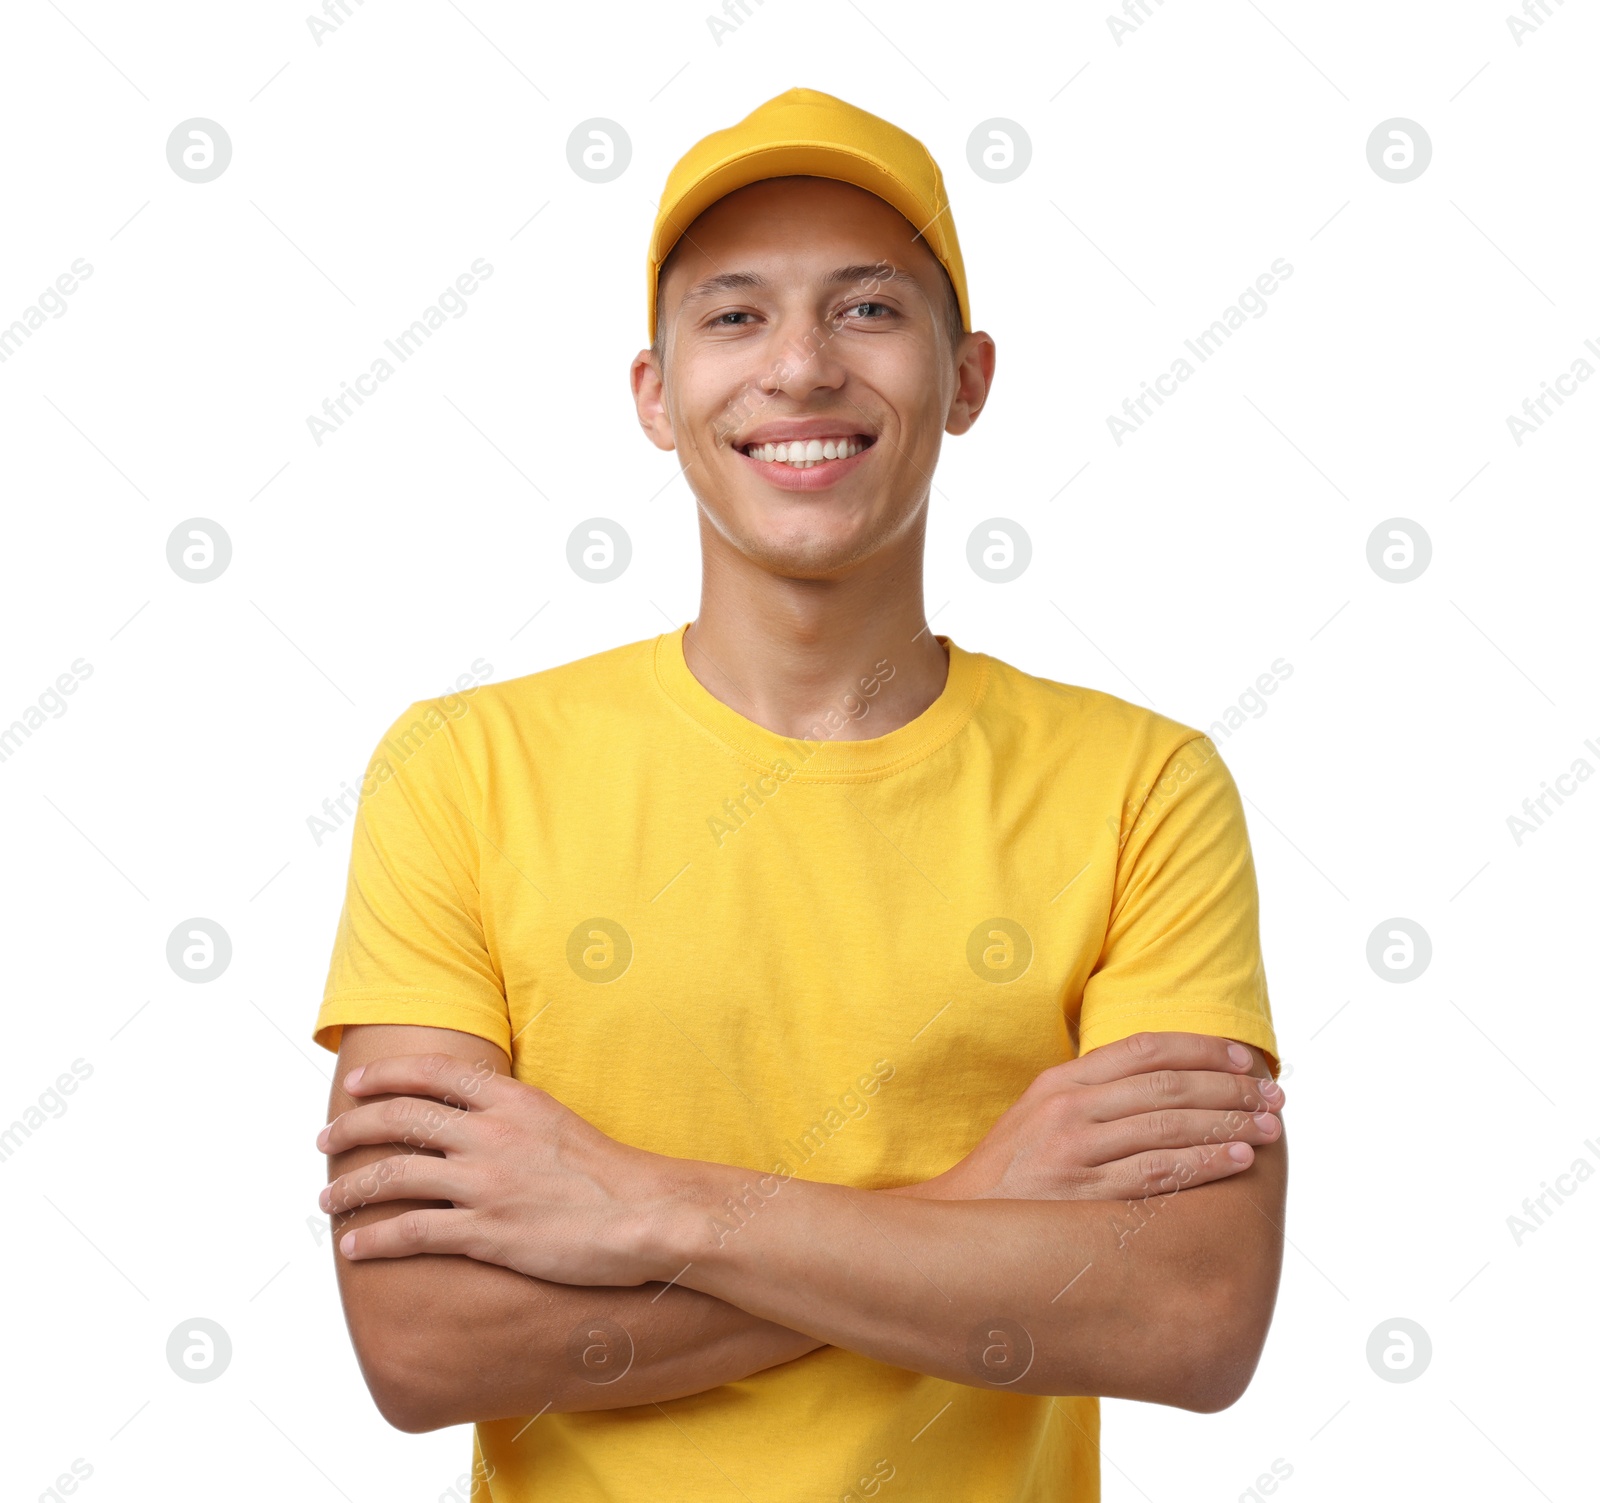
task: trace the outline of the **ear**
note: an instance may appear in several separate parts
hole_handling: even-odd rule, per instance
[[[953,435],[963,434],[969,430],[985,405],[992,386],[996,356],[995,342],[987,333],[977,331],[964,336],[957,353],[957,385],[947,416],[945,431]]]
[[[645,348],[637,354],[630,369],[630,381],[640,425],[653,444],[665,451],[673,451],[676,445],[670,418],[666,409],[664,380],[659,361],[653,350]]]

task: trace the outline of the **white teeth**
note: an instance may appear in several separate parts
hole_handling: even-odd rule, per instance
[[[798,468],[808,468],[815,464],[829,460],[849,458],[860,452],[866,446],[853,437],[818,439],[752,445],[747,451],[750,457],[768,462],[786,463]]]

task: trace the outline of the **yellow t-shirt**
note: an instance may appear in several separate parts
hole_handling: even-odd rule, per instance
[[[347,893],[314,1040],[336,1051],[344,1024],[414,1024],[465,1030],[507,1049],[517,1078],[543,1088],[615,1139],[655,1152],[873,1189],[925,1180],[957,1163],[1043,1068],[1145,1028],[1235,1037],[1278,1055],[1259,948],[1256,880],[1238,791],[1213,744],[1199,732],[1107,694],[1048,681],[948,642],[948,682],[920,717],[875,739],[831,740],[847,714],[868,726],[892,658],[869,665],[859,689],[800,741],[777,736],[713,697],[685,665],[681,629],[546,671],[413,705],[382,739],[361,788]],[[1086,1503],[1099,1499],[1097,1398],[1043,1397],[951,1383],[830,1347],[765,1372],[669,1403],[478,1424],[474,1460],[494,1503],[640,1503],[662,1499],[992,1499]]]

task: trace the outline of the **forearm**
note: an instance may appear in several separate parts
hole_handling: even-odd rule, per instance
[[[406,1430],[561,1410],[612,1409],[705,1391],[830,1345],[957,1381],[1050,1393],[1100,1392],[1200,1408],[1223,1407],[1241,1392],[1259,1355],[1277,1286],[1285,1166],[1275,1118],[1239,1112],[1262,1105],[1238,1058],[1222,1080],[1193,1082],[1169,1066],[1208,1063],[1218,1041],[1181,1035],[1126,1040],[1125,1057],[1102,1054],[1044,1071],[962,1163],[927,1183],[867,1191],[662,1156],[617,1144],[549,1096],[500,1076],[451,1052],[385,1057],[382,1037],[358,1035],[362,1073],[341,1075],[319,1143],[331,1161],[324,1208],[357,1207],[337,1220],[339,1277],[353,1341],[380,1410]],[[1216,1146],[1247,1131],[1265,1149],[1248,1169]],[[985,1354],[994,1330],[1019,1346],[998,1375]],[[1170,1185],[1172,1194],[1142,1202],[1078,1199],[1087,1194],[1137,1195]],[[1205,1146],[1132,1154],[1175,1139]],[[350,1110],[346,1086],[368,1099]]]
[[[658,1284],[590,1289],[540,1280],[504,1267],[458,1255],[426,1255],[356,1263],[335,1252],[336,1273],[352,1342],[372,1396],[387,1419],[404,1430],[426,1430],[471,1421],[649,1403],[700,1392],[800,1357],[824,1344],[696,1291]],[[473,1072],[510,1072],[505,1052],[459,1032],[376,1025],[345,1029],[328,1115],[331,1122],[359,1103],[342,1087],[351,1069],[409,1047],[437,1049]],[[439,1156],[424,1134],[414,1145],[368,1144],[329,1154],[329,1177],[355,1173],[368,1185],[386,1177],[377,1164],[397,1153]],[[331,1216],[335,1246],[345,1232],[445,1201],[396,1198]]]
[[[690,1167],[679,1203],[663,1230],[669,1258],[689,1265],[678,1281],[765,1318],[883,1362],[967,1384],[1043,1394],[1099,1394],[1208,1410],[1224,1407],[1241,1394],[1259,1357],[1277,1287],[1286,1162],[1282,1143],[1260,1151],[1255,1164],[1230,1181],[1137,1203],[996,1200],[936,1202],[916,1195],[887,1196],[790,1179],[763,1197],[743,1171],[708,1164]],[[739,1218],[724,1209],[729,1195],[747,1207]]]
[[[607,1409],[667,1400],[697,1393],[795,1359],[825,1344],[692,1290],[657,1283],[619,1290],[551,1284],[463,1256],[427,1256],[346,1266],[341,1274],[361,1288],[346,1297],[346,1309],[366,1312],[350,1319],[352,1337],[373,1396],[390,1422],[407,1431],[549,1412]]]
[[[423,1256],[353,1263],[338,1257],[338,1276],[353,1342],[370,1390],[389,1422],[409,1431],[547,1412],[603,1410],[675,1399],[742,1379],[816,1351],[829,1343],[756,1315],[696,1289],[656,1282],[629,1288],[577,1286],[550,1282],[461,1256]],[[344,1231],[430,1203],[396,1201],[331,1218],[335,1241]],[[891,1195],[942,1194],[937,1182],[882,1192]],[[358,1167],[359,1155],[353,1151],[339,1173]],[[394,1150],[365,1150],[374,1158]]]

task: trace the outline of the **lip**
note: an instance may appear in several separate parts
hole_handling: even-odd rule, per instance
[[[732,451],[737,457],[754,468],[760,477],[778,488],[798,492],[809,492],[825,489],[847,477],[874,452],[881,439],[875,437],[872,443],[846,459],[824,460],[805,469],[797,469],[783,462],[754,459],[737,448]]]
[[[844,436],[872,438],[878,436],[856,426],[854,419],[846,415],[777,419],[757,426],[739,436],[737,443],[740,448],[753,444],[786,442]]]

